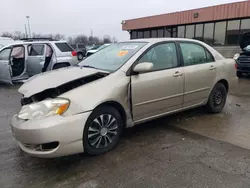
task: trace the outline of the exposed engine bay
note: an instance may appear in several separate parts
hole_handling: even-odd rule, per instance
[[[55,98],[60,95],[78,87],[91,82],[95,81],[108,75],[108,73],[97,73],[86,77],[81,78],[65,83],[55,88],[50,88],[43,91],[39,93],[33,95],[27,98],[22,98],[21,101],[21,106],[41,101],[48,98]]]

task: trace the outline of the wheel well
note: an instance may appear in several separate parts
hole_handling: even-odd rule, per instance
[[[224,79],[221,80],[217,82],[220,83],[224,84],[228,92],[229,90],[229,86],[228,82]]]
[[[101,106],[110,106],[116,109],[120,114],[122,118],[122,120],[124,124],[124,129],[126,126],[127,120],[127,116],[125,111],[123,107],[120,103],[113,101],[107,101],[109,102],[105,102],[101,104],[96,107],[97,108]]]
[[[58,68],[56,67],[59,66],[60,68],[61,65],[65,65],[65,67],[68,66],[70,66],[70,63],[66,62],[62,62],[64,63],[58,63],[54,64],[52,69]]]

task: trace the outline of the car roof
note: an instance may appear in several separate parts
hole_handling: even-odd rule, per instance
[[[46,41],[47,40],[41,41],[31,41],[27,42],[19,40],[20,41],[15,41],[3,47],[10,47],[14,45],[18,45],[29,44],[37,44],[42,43],[40,44],[48,43],[52,44],[57,43],[67,43],[67,41],[48,41],[50,40]]]
[[[154,43],[158,42],[173,41],[185,41],[196,42],[200,42],[200,41],[192,39],[182,38],[148,38],[146,39],[134,39],[127,41],[123,41],[126,42],[141,42]]]

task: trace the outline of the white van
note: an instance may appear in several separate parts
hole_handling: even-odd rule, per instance
[[[3,47],[12,43],[14,43],[14,40],[12,38],[4,37],[0,37],[0,49]]]

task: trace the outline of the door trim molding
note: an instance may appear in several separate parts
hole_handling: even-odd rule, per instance
[[[199,92],[207,90],[211,89],[209,88],[211,87],[207,87],[203,88],[191,91],[187,92],[184,92],[184,95],[187,95]]]
[[[155,119],[169,115],[174,114],[178,112],[180,112],[190,109],[195,108],[201,106],[202,106],[202,105],[204,101],[201,102],[201,103],[190,106],[183,108],[181,108],[167,112],[158,114],[153,116],[148,117],[140,119],[136,121],[134,121],[134,123],[135,125],[149,121]]]
[[[156,99],[144,102],[138,103],[132,106],[136,107],[148,104],[161,101],[166,100],[173,98],[179,97],[184,95],[183,94],[183,93],[179,94],[178,94],[166,97]]]

